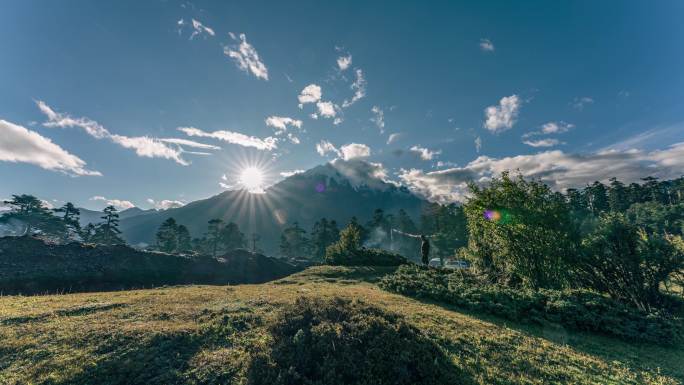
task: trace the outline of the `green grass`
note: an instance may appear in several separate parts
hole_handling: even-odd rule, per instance
[[[181,286],[144,290],[26,297],[16,296],[0,297],[0,384],[121,384],[130,383],[153,384],[246,384],[253,357],[264,352],[271,339],[267,327],[281,309],[291,307],[297,298],[304,296],[358,298],[369,304],[404,316],[407,321],[440,346],[456,368],[467,375],[472,382],[482,384],[536,384],[559,383],[608,384],[681,384],[684,380],[684,346],[662,347],[650,344],[635,344],[595,335],[569,332],[556,325],[530,326],[516,324],[492,317],[464,312],[440,303],[423,302],[380,290],[376,285],[379,276],[391,272],[392,268],[312,267],[276,282],[257,285],[222,286]]]

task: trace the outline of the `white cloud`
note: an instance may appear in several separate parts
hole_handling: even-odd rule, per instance
[[[281,176],[285,178],[298,174],[304,173],[307,170],[305,170],[297,169],[299,170],[285,171],[279,173],[280,175]]]
[[[277,129],[277,133],[287,131],[288,126],[292,126],[297,128],[301,128],[303,123],[302,121],[287,117],[271,116],[264,120],[266,124]]]
[[[178,130],[183,132],[189,136],[206,137],[212,138],[247,147],[253,147],[262,150],[272,150],[277,148],[277,139],[272,137],[267,137],[263,139],[235,132],[222,130],[210,132],[203,131],[194,127],[179,127]]]
[[[84,117],[78,118],[73,118],[66,114],[56,112],[43,101],[36,101],[37,105],[43,114],[47,115],[48,121],[43,123],[43,126],[48,127],[57,127],[61,128],[72,127],[79,127],[85,130],[87,133],[95,138],[100,139],[107,138],[111,136],[110,132],[97,122]]]
[[[478,153],[479,153],[482,147],[482,140],[480,136],[477,136],[474,141],[475,146],[477,154]]]
[[[652,149],[657,148],[664,143],[678,143],[684,140],[684,122],[678,122],[674,124],[663,126],[658,126],[639,133],[624,139],[605,148],[602,150],[625,150],[633,148],[646,149]]]
[[[25,163],[32,164],[47,170],[63,172],[63,173],[74,176],[101,176],[100,172],[85,169],[86,162],[63,149],[48,138],[42,136],[36,132],[27,129],[23,127],[4,120],[0,120],[0,161]]]
[[[534,141],[535,140],[529,140],[523,141],[523,143],[532,147],[552,147],[558,145],[562,143],[557,139],[547,138],[549,139],[542,139]]]
[[[338,67],[340,71],[344,71],[348,69],[351,66],[352,62],[352,56],[350,53],[349,55],[338,57],[337,61]]]
[[[410,148],[410,152],[411,152],[418,156],[423,160],[431,160],[437,155],[441,154],[441,150],[439,150],[433,151],[426,148],[421,147],[417,146],[413,146]]]
[[[384,121],[384,111],[377,106],[373,106],[371,110],[371,112],[375,115],[370,119],[380,130],[381,134],[384,133],[385,122]]]
[[[173,208],[177,208],[181,207],[185,205],[185,202],[178,200],[164,200],[156,201],[151,198],[147,198],[147,202],[153,205],[156,210],[165,210]]]
[[[387,179],[387,171],[384,166],[380,163],[369,162],[361,159],[356,159],[346,160],[338,158],[330,162],[330,163],[338,172],[346,177],[350,181],[353,186],[368,186],[372,188],[382,189],[388,187],[387,183],[393,184],[395,183]]]
[[[453,167],[457,166],[457,163],[449,161],[439,161],[436,163],[436,167]]]
[[[336,107],[332,102],[328,102],[320,101],[316,103],[319,113],[319,115],[325,118],[331,118],[335,117],[337,113],[336,108]]]
[[[103,196],[94,196],[89,199],[92,201],[103,201],[108,206],[113,206],[120,210],[124,210],[129,209],[135,207],[133,203],[127,200],[111,199],[106,198]]]
[[[578,97],[574,98],[573,102],[571,103],[572,107],[578,110],[583,110],[586,105],[593,104],[594,100],[590,97],[585,97],[587,96],[583,97]]]
[[[178,138],[161,138],[160,141],[167,143],[175,144],[184,146],[189,147],[202,149],[213,150],[220,150],[221,147],[213,145],[201,143],[186,139]]]
[[[337,115],[340,107],[329,101],[322,101],[322,91],[321,87],[315,84],[310,84],[302,90],[298,96],[299,104],[299,108],[302,109],[304,104],[315,103],[318,111],[317,113],[313,113],[309,116],[313,119],[318,119],[319,116],[326,118],[335,118],[334,124],[338,124],[342,122],[342,118],[336,118]]]
[[[488,39],[483,38],[482,40],[481,38],[479,45],[481,50],[487,52],[492,52],[496,49],[495,48],[492,42]]]
[[[207,35],[211,36],[215,36],[215,33],[213,29],[204,25],[200,22],[194,19],[191,19],[191,20],[193,31],[189,39],[192,40],[195,36],[206,33]],[[179,25],[180,26],[184,25],[181,18]]]
[[[182,150],[178,148],[173,148],[168,146],[158,139],[146,136],[136,137],[130,137],[118,135],[111,135],[110,139],[114,142],[125,148],[133,149],[137,155],[142,157],[171,159],[182,165],[186,166],[191,164],[181,157]]]
[[[370,147],[364,144],[350,143],[351,144],[343,145],[340,149],[341,157],[345,160],[349,160],[359,158],[365,158],[371,156],[371,151]]]
[[[247,42],[246,37],[244,33],[237,36],[230,32],[230,37],[235,41],[240,41],[239,45],[230,47],[228,46],[224,47],[224,54],[229,57],[232,58],[240,69],[246,72],[250,72],[258,78],[268,80],[268,72],[267,68],[261,60],[255,48]]]
[[[367,84],[361,69],[355,69],[355,77],[356,75],[355,81],[351,84],[350,88],[354,91],[354,94],[350,100],[345,100],[342,105],[343,108],[346,108],[352,105],[359,100],[366,96],[366,84]]]
[[[321,87],[315,84],[310,84],[303,89],[298,97],[300,105],[308,103],[316,103],[321,99],[322,95],[322,91]]]
[[[299,138],[291,132],[287,132],[289,127],[294,127],[300,131],[303,124],[302,120],[298,120],[287,117],[271,116],[266,119],[265,122],[267,125],[273,127],[276,135],[283,135],[287,136],[292,143],[299,144],[300,142]]]
[[[617,151],[605,151],[588,154],[567,154],[560,150],[548,151],[530,155],[521,155],[497,159],[484,156],[480,156],[465,166],[430,172],[417,169],[403,170],[399,177],[408,187],[432,200],[439,201],[463,201],[467,194],[466,182],[473,181],[485,185],[493,176],[497,176],[504,171],[520,172],[525,177],[539,179],[557,191],[584,186],[597,180],[605,182],[613,176],[626,183],[637,182],[644,177],[650,175],[663,179],[670,179],[679,177],[684,166],[684,142],[671,145],[668,149],[645,152],[637,150]]]
[[[510,129],[516,123],[521,105],[521,99],[515,94],[501,99],[498,106],[490,106],[485,109],[486,120],[484,124],[484,127],[493,133],[498,133]]]
[[[563,133],[568,131],[574,127],[574,125],[562,121],[560,122],[550,122],[543,124],[541,132],[544,134],[554,134]]]
[[[178,138],[156,138],[147,136],[131,137],[115,134],[113,134],[97,122],[85,117],[77,118],[73,118],[67,114],[63,113],[57,113],[45,103],[41,101],[37,101],[38,108],[47,116],[48,121],[42,124],[46,127],[57,127],[61,128],[72,127],[78,127],[82,129],[91,136],[97,139],[108,139],[122,147],[135,150],[136,154],[141,157],[162,158],[173,160],[178,163],[185,166],[191,164],[181,157],[182,153],[193,153],[184,150],[181,145],[197,148],[208,149],[221,149],[218,147]],[[207,153],[198,153],[202,155],[207,155]],[[174,145],[169,147],[168,143]]]
[[[549,122],[542,125],[540,131],[534,131],[526,133],[521,137],[526,138],[540,135],[559,134],[564,133],[574,128],[576,125],[561,121],[559,122]]]
[[[340,151],[330,142],[326,140],[321,140],[320,142],[316,144],[316,150],[320,156],[325,156],[329,153],[334,153],[339,156],[340,156]]]
[[[402,136],[403,136],[403,133],[394,133],[390,134],[386,143],[389,145],[395,142]]]

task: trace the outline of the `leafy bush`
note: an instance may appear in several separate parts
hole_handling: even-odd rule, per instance
[[[665,344],[672,344],[681,330],[681,320],[668,316],[661,312],[645,312],[589,290],[556,290],[542,289],[537,291],[526,289],[514,289],[499,285],[488,284],[467,272],[458,271],[454,272],[440,269],[428,269],[413,265],[400,266],[394,274],[386,276],[381,280],[380,285],[383,289],[412,297],[425,298],[449,303],[469,310],[490,314],[517,322],[539,324],[550,322],[557,323],[569,329],[599,333],[630,341],[641,341]]]
[[[458,384],[467,383],[458,369],[451,364],[450,360],[436,344],[423,335],[400,316],[360,302],[336,298],[328,300],[317,298],[299,298],[295,305],[281,312],[269,327],[272,340],[269,351],[257,356],[250,365],[250,383],[275,385],[282,384],[329,384]]]
[[[493,178],[487,187],[480,188],[475,184],[468,185],[472,196],[464,206],[469,234],[468,239],[468,251],[475,266],[488,274],[490,278],[507,285],[535,288],[560,288],[568,279],[568,267],[574,259],[578,237],[578,229],[572,218],[570,208],[562,194],[555,193],[546,185],[538,181],[510,177],[508,172],[503,172],[500,178]]]
[[[369,249],[360,247],[360,229],[355,224],[351,224],[341,231],[339,241],[331,245],[326,249],[325,262],[331,265],[344,265],[349,266],[353,265],[374,266],[395,266],[407,263],[407,260],[403,256],[380,249]]]
[[[623,214],[611,213],[602,216],[595,230],[583,240],[583,257],[579,269],[581,276],[588,285],[596,290],[610,294],[614,299],[633,304],[643,310],[648,310],[653,306],[662,304],[664,298],[660,292],[660,287],[671,275],[684,267],[684,241],[678,236],[650,234],[629,223]]]
[[[407,259],[403,256],[380,249],[371,249],[361,248],[359,249],[345,252],[331,253],[326,255],[326,263],[330,265],[357,266],[396,266],[408,263]]]

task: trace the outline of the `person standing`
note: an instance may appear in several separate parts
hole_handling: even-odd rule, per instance
[[[421,242],[421,250],[422,262],[425,266],[429,266],[429,261],[430,243],[427,236],[423,235],[420,236]]]

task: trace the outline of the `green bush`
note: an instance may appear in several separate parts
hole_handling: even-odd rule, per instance
[[[468,272],[437,269],[428,269],[413,265],[402,266],[393,274],[384,277],[380,283],[381,287],[386,290],[413,297],[430,299],[455,305],[472,311],[490,314],[520,323],[544,324],[548,322],[557,323],[568,329],[598,333],[630,341],[653,342],[663,344],[672,344],[679,336],[681,328],[681,320],[656,311],[649,313],[589,290],[558,290],[542,289],[537,291],[526,289],[515,289],[483,282]]]
[[[257,356],[252,362],[250,368],[250,383],[275,385],[282,384],[327,384],[456,384],[469,383],[437,345],[408,323],[400,316],[360,302],[336,298],[326,300],[318,298],[300,298],[294,305],[281,312],[269,327],[272,341],[268,351]]]
[[[681,237],[667,234],[649,233],[630,223],[624,215],[618,212],[601,215],[597,227],[582,241],[583,251],[578,270],[581,280],[588,286],[603,293],[607,293],[613,298],[649,311],[653,306],[662,305],[667,299],[660,293],[660,288],[672,274],[684,269],[684,242]]]
[[[407,259],[403,256],[380,249],[370,249],[363,248],[355,250],[336,252],[326,254],[326,263],[330,265],[357,266],[396,266],[408,263]]]
[[[331,245],[326,249],[325,262],[330,265],[341,265],[350,266],[354,265],[373,266],[395,266],[408,263],[403,256],[380,249],[368,249],[360,246],[360,231],[357,225],[351,224],[341,231],[339,241]]]

